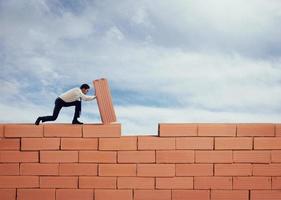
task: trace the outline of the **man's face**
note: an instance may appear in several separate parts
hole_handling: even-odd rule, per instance
[[[89,89],[82,88],[82,93],[86,95],[88,93]]]

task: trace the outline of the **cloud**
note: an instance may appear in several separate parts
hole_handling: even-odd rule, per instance
[[[278,0],[267,1],[263,0],[243,1],[221,1],[211,0],[187,1],[181,0],[173,1],[135,1],[127,0],[120,2],[106,0],[102,1],[60,1],[56,0],[46,1],[18,1],[12,0],[0,2],[0,26],[4,28],[0,33],[0,65],[1,69],[0,80],[1,85],[0,92],[5,94],[0,100],[2,116],[1,121],[33,122],[38,115],[46,115],[51,113],[54,99],[61,93],[84,82],[91,84],[91,80],[104,77],[109,79],[118,118],[126,134],[156,134],[157,122],[280,122],[281,78],[280,39],[281,4]],[[100,120],[96,102],[83,104],[82,122],[96,122]],[[71,121],[73,109],[65,109],[58,121],[63,122]]]
[[[255,0],[245,2],[241,0],[235,1],[229,1],[212,0],[202,1],[204,0],[194,1],[177,1],[176,3],[169,1],[154,1],[148,4],[148,10],[150,11],[152,24],[156,25],[153,32],[152,37],[157,44],[174,47],[180,47],[186,49],[205,51],[213,50],[231,53],[237,51],[248,56],[277,56],[280,51],[280,40],[278,36],[280,32],[278,25],[280,22],[280,12],[281,6],[279,1],[273,1]]]

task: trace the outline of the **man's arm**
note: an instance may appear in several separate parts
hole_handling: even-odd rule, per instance
[[[95,99],[97,97],[95,96],[90,96],[82,94],[84,95],[81,96],[82,100],[86,101],[90,101]]]
[[[95,95],[91,96],[83,94],[81,90],[80,89],[79,94],[82,100],[86,101],[90,101],[95,99],[97,97]]]

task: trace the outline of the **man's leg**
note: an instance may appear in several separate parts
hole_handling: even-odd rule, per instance
[[[63,100],[62,100],[58,98],[57,100],[56,98],[55,105],[53,110],[53,114],[52,116],[48,116],[38,117],[35,123],[37,125],[39,125],[41,120],[42,122],[51,121],[55,121],[57,118],[60,111],[63,106]]]
[[[79,116],[80,118],[81,108],[81,101],[73,101],[75,102],[70,102],[65,104],[64,106],[67,107],[71,106],[75,106],[75,111],[72,123],[75,124],[83,124],[83,123],[78,121]]]
[[[78,121],[77,118],[79,118],[81,113],[81,101],[76,101],[75,106],[75,111],[73,119],[73,121]]]

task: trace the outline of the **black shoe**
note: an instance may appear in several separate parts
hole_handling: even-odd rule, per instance
[[[39,125],[41,120],[41,119],[42,118],[38,117],[35,123],[35,125]]]
[[[83,123],[77,120],[73,120],[72,123],[73,124],[83,124]]]

